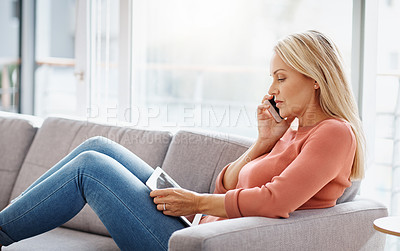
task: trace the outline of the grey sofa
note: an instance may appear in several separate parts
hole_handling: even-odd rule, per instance
[[[48,118],[43,121],[35,117],[0,112],[0,209],[4,208],[10,201],[17,196],[37,178],[74,148],[86,139],[98,135],[104,136],[122,144],[143,159],[153,167],[160,166],[165,170],[184,187],[199,192],[213,192],[215,180],[220,170],[228,163],[240,156],[252,144],[250,139],[230,135],[205,133],[190,131],[179,131],[174,134],[167,131],[155,130],[147,130],[91,123],[83,121],[60,118]],[[373,229],[372,220],[388,215],[386,207],[374,201],[356,196],[359,184],[355,182],[351,188],[347,189],[334,208],[295,211],[288,219],[274,219],[258,217],[248,217],[200,225],[175,232],[170,238],[169,250],[384,250],[385,236]],[[63,226],[38,236],[2,248],[6,251],[13,250],[119,250],[101,222],[87,205],[77,216]]]

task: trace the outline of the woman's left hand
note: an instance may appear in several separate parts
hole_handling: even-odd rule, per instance
[[[167,189],[154,190],[149,195],[154,198],[154,202],[157,206],[157,210],[162,211],[165,215],[176,216],[182,216],[194,214],[198,213],[199,199],[199,194],[194,192],[179,188],[171,188]]]

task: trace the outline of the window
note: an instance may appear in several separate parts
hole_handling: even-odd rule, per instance
[[[56,114],[85,117],[98,120],[106,120],[110,110],[115,110],[119,101],[117,96],[119,81],[118,61],[119,51],[119,1],[101,0],[84,1],[80,0],[37,0],[36,9],[36,61],[37,69],[35,73],[35,114],[44,117]]]
[[[118,1],[102,0],[81,1],[77,0],[59,1],[37,0],[36,60],[38,65],[36,72],[35,114],[42,116],[58,113],[69,115],[79,115],[91,119],[107,121],[118,119],[139,126],[165,127],[168,131],[180,127],[201,128],[252,137],[257,135],[255,108],[269,88],[269,65],[273,44],[280,38],[289,33],[311,29],[319,30],[334,38],[340,49],[349,67],[351,59],[352,29],[352,2],[346,0],[334,1],[302,1],[288,0],[275,2],[271,0],[235,1],[223,0],[219,1],[135,0],[122,0]],[[129,64],[131,69],[124,69]]]
[[[377,39],[376,70],[375,80],[370,82],[370,86],[365,86],[365,89],[370,89],[370,91],[364,95],[364,114],[369,114],[373,119],[369,126],[365,127],[366,131],[366,135],[370,143],[367,155],[369,163],[365,178],[362,184],[361,195],[380,201],[388,207],[390,215],[400,215],[400,104],[400,33],[392,29],[400,25],[400,1],[387,1],[378,1],[377,16]],[[388,235],[387,241],[386,250],[397,250],[400,245],[399,239]],[[376,58],[370,58],[371,61]]]
[[[132,9],[132,76],[133,80],[132,105],[132,123],[144,126],[148,125],[166,127],[171,130],[176,126],[207,129],[253,137],[257,136],[257,127],[255,111],[258,103],[267,92],[269,83],[269,61],[274,43],[280,38],[290,33],[310,29],[320,30],[333,38],[340,48],[348,66],[350,65],[352,34],[352,2],[347,0],[335,1],[299,1],[293,0],[279,1],[251,0],[253,1],[207,0],[199,1],[157,0],[145,1],[133,0]]]

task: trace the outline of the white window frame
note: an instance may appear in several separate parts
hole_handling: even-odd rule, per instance
[[[118,112],[117,117],[118,121],[127,122],[131,122],[132,91],[132,69],[131,71],[132,63],[132,0],[120,0],[120,18],[119,51],[119,64],[118,107]]]
[[[354,0],[354,5],[356,8],[360,8],[361,17],[359,18],[362,20],[359,26],[353,26],[353,36],[355,32],[360,34],[360,42],[359,46],[361,49],[358,61],[360,65],[358,72],[352,73],[353,85],[359,85],[356,89],[358,98],[358,104],[363,124],[364,131],[366,135],[366,143],[367,147],[366,152],[366,168],[368,169],[374,162],[375,128],[376,116],[375,112],[376,102],[375,94],[377,70],[377,43],[378,21],[378,12],[379,0]],[[357,27],[361,28],[360,32],[357,32]],[[358,74],[358,78],[354,74]]]
[[[20,111],[21,113],[33,115],[34,113],[34,82],[35,60],[35,24],[36,2],[35,0],[22,0],[22,8],[21,33],[21,63],[21,70],[20,93]]]

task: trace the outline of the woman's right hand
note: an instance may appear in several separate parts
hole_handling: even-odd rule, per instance
[[[269,148],[272,148],[275,144],[283,135],[287,130],[294,119],[295,118],[289,118],[283,119],[281,122],[277,123],[269,112],[268,109],[270,105],[263,103],[267,100],[273,99],[273,96],[268,94],[263,97],[262,102],[257,108],[258,133],[257,142],[266,146],[269,146]],[[268,149],[269,152],[271,149]]]

